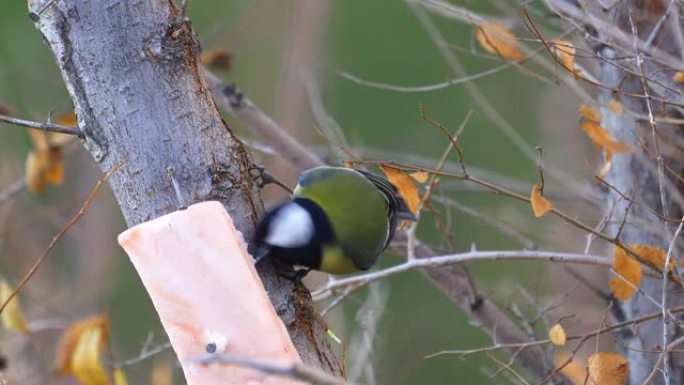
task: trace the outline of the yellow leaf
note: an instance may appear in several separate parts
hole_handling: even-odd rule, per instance
[[[553,205],[550,201],[543,197],[541,193],[541,184],[534,184],[532,188],[532,192],[530,197],[530,201],[535,217],[539,218],[543,216],[547,213],[552,209]]]
[[[581,128],[592,141],[597,148],[604,149],[613,153],[627,153],[633,150],[630,146],[622,142],[615,141],[609,132],[599,125],[596,121],[586,120],[581,123]]]
[[[476,31],[476,38],[482,47],[488,52],[496,54],[505,59],[514,61],[521,60],[523,56],[518,47],[518,43],[514,35],[505,27],[501,24],[496,22],[486,22],[477,26]]]
[[[633,251],[645,260],[662,269],[664,268],[667,254],[666,251],[661,248],[655,246],[636,244],[633,243],[628,245]],[[671,255],[670,259],[669,268],[672,269],[675,263],[673,255]]]
[[[608,107],[616,116],[620,116],[623,112],[623,107],[621,103],[616,99],[611,99],[608,103]]]
[[[43,192],[47,184],[60,185],[63,183],[64,173],[63,155],[61,146],[52,143],[52,138],[62,138],[38,130],[30,129],[29,134],[33,143],[33,149],[28,153],[26,161],[25,170],[28,190],[33,193],[39,193]]]
[[[128,385],[128,382],[124,371],[120,368],[117,368],[113,370],[114,385]]]
[[[586,369],[585,365],[577,362],[577,357],[571,357],[570,353],[564,352],[560,352],[554,355],[554,363],[556,367],[560,367],[562,365],[566,365],[561,369],[561,373],[571,380],[573,384],[578,385],[589,385],[585,383],[586,373]],[[573,358],[572,361],[566,364],[566,361],[571,358]]]
[[[154,366],[151,373],[151,378],[150,385],[171,385],[173,378],[173,369],[169,363],[165,361],[158,361]]]
[[[684,72],[676,72],[673,76],[673,81],[680,84],[684,84]]]
[[[584,118],[597,123],[601,122],[602,116],[599,110],[594,107],[590,106],[586,104],[581,104],[579,108],[580,115]]]
[[[26,334],[29,332],[22,309],[22,308],[17,296],[15,296],[6,306],[0,315],[0,320],[4,328]],[[4,279],[0,281],[0,304],[4,303],[9,297],[13,291],[13,289]]]
[[[232,55],[228,51],[219,49],[203,52],[201,54],[201,61],[205,66],[217,69],[230,70],[232,63]]]
[[[626,382],[629,372],[629,364],[626,358],[617,353],[607,352],[598,352],[591,355],[588,360],[588,369],[590,379],[597,385],[621,385]]]
[[[107,338],[105,329],[100,327],[95,326],[84,329],[79,337],[71,359],[71,369],[74,376],[84,385],[109,385],[109,378],[101,360],[101,354],[106,345]]]
[[[563,327],[559,324],[555,324],[549,331],[548,336],[549,334],[549,338],[554,345],[561,346],[565,345],[566,341],[566,335]]]
[[[102,336],[104,339],[101,341],[104,348],[108,342],[107,338],[109,327],[107,317],[103,314],[99,314],[79,321],[70,326],[61,336],[58,345],[56,355],[56,368],[59,373],[64,374],[74,374],[72,363],[75,351],[83,335],[90,330],[99,329],[103,331]]]
[[[44,131],[36,129],[29,129],[28,132],[30,138],[33,145],[33,148],[39,151],[46,150],[49,146],[48,133]]]
[[[421,184],[426,182],[429,176],[429,174],[427,172],[423,171],[417,171],[419,172],[415,172],[408,174],[419,183],[421,183]]]
[[[575,74],[575,69],[574,64],[576,49],[574,45],[570,42],[562,39],[558,39],[552,42],[552,46],[554,49],[555,53],[566,68],[568,70]]]
[[[343,163],[343,167],[352,169],[354,165],[354,162],[350,161],[344,161]]]
[[[25,166],[25,174],[27,185],[27,189],[34,194],[43,192],[45,188],[46,183],[43,174],[43,165],[39,158],[38,154],[34,151],[30,151],[27,156]]]
[[[633,295],[635,288],[639,286],[642,278],[642,265],[637,261],[628,255],[624,249],[615,245],[614,252],[613,270],[620,275],[611,279],[611,290],[615,297],[623,301],[627,300]],[[630,284],[624,281],[627,280]]]
[[[56,117],[55,122],[55,123],[66,126],[75,127],[77,126],[77,117],[75,113],[72,112],[68,113],[62,114]]]
[[[413,180],[408,174],[397,168],[385,165],[381,165],[380,168],[385,174],[390,182],[396,187],[400,195],[404,200],[411,213],[415,216],[417,215],[420,203],[420,198],[418,189]]]

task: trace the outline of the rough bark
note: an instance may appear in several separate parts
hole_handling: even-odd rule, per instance
[[[128,161],[109,181],[127,224],[131,226],[175,210],[183,205],[208,200],[217,200],[223,203],[239,229],[248,240],[263,209],[258,190],[258,175],[253,166],[251,155],[223,121],[200,71],[198,59],[199,45],[188,19],[169,0],[118,0],[114,1],[64,0],[51,2],[29,1],[30,15],[52,51],[74,105],[80,130],[84,133],[83,143],[104,171],[124,160]],[[296,346],[304,361],[335,373],[341,372],[327,340],[324,323],[313,310],[308,292],[277,276],[270,264],[260,264],[260,274],[276,310],[287,327]],[[178,199],[169,175],[170,169],[183,197]]]
[[[653,124],[649,121],[649,105],[654,114],[662,117],[681,118],[678,107],[657,101],[662,98],[678,102],[681,92],[675,98],[672,90],[681,90],[681,86],[672,81],[673,69],[657,61],[665,55],[680,56],[674,33],[681,33],[681,28],[667,21],[661,32],[657,34],[657,48],[663,52],[650,54],[646,44],[639,44],[639,60],[635,47],[626,41],[614,45],[596,45],[596,41],[589,41],[599,56],[606,59],[600,66],[600,83],[607,87],[598,93],[599,103],[602,107],[603,125],[618,139],[628,143],[635,148],[634,152],[615,156],[607,181],[618,190],[639,203],[631,204],[612,189],[606,189],[607,207],[615,203],[610,230],[625,244],[634,243],[657,246],[667,251],[672,238],[675,226],[654,215],[654,211],[673,218],[680,218],[682,214],[680,202],[682,187],[672,173],[658,167],[659,156],[679,176],[684,169],[681,142],[683,135],[682,127],[660,122]],[[667,328],[669,343],[680,336],[683,330],[672,321],[665,322],[661,319],[654,319],[635,328],[615,334],[622,351],[630,361],[630,384],[642,384],[653,370],[660,356],[649,352],[663,350],[663,326]],[[629,37],[635,32],[641,42],[645,42],[665,12],[665,4],[657,1],[649,3],[636,1],[624,3],[609,10],[596,10],[604,20],[609,20]],[[648,296],[660,303],[664,284],[661,278],[644,276],[640,289],[647,295],[637,293],[628,301],[619,305],[622,312],[615,312],[616,318],[634,319],[661,310]],[[668,368],[670,385],[684,383],[684,359],[679,355],[670,355]],[[684,302],[680,285],[669,282],[666,307],[682,306]],[[609,101],[617,97],[627,109],[646,117],[638,118],[630,114],[617,115],[606,107]],[[611,34],[599,29],[598,40],[611,41]],[[658,372],[652,384],[666,384],[664,376]],[[618,58],[626,54],[630,56],[629,62]],[[624,70],[612,64],[625,64]],[[626,220],[621,232],[619,226]]]

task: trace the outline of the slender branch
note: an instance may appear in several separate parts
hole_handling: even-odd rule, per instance
[[[468,349],[462,349],[444,350],[427,355],[425,358],[431,358],[443,355],[451,354],[468,355],[488,351],[492,351],[501,349],[522,348],[527,348],[540,345],[551,344],[551,339],[540,340],[516,343],[499,343],[492,345],[478,348]],[[590,333],[579,335],[566,336],[567,341],[582,339],[586,337],[593,337],[624,328],[629,327],[652,320],[657,318],[662,317],[662,312],[657,311],[635,319],[622,322],[612,325],[606,326],[598,330],[589,332]],[[668,309],[668,313],[675,314],[684,312],[684,306]]]
[[[4,310],[7,305],[29,281],[38,269],[42,263],[56,245],[66,234],[80,219],[85,214],[86,210],[93,200],[103,185],[108,181],[111,176],[125,164],[127,160],[124,160],[115,166],[100,179],[92,190],[84,203],[76,214],[53,238],[45,250],[36,260],[32,266],[19,283],[6,299],[0,306],[0,314]]]
[[[373,160],[362,160],[356,159],[353,161],[357,163],[374,164],[383,164],[395,166],[411,170],[420,171],[425,171],[430,173],[436,175],[469,181],[487,188],[500,194],[524,202],[530,203],[530,198],[519,193],[503,188],[483,179],[478,178],[468,174],[464,175],[460,174],[427,168],[401,162],[392,162]],[[578,228],[614,245],[624,249],[629,255],[650,268],[659,275],[663,273],[661,268],[657,266],[652,262],[645,259],[631,248],[619,240],[593,228],[579,220],[553,206],[550,212]],[[675,282],[681,284],[680,280],[670,274],[669,278]]]
[[[172,346],[170,342],[166,342],[151,348],[144,348],[138,356],[128,359],[114,363],[113,368],[120,368],[133,365],[143,361],[148,358],[163,352],[171,348]]]
[[[27,185],[26,177],[21,177],[23,178],[17,180],[11,184],[6,188],[0,192],[0,204],[4,203],[25,189]]]
[[[484,78],[499,72],[514,65],[511,61],[506,63],[478,73],[459,78],[454,78],[438,83],[419,86],[404,86],[372,81],[364,79],[345,71],[340,70],[336,72],[342,77],[356,84],[376,89],[406,93],[416,93],[436,91],[460,84]]]
[[[682,342],[684,342],[684,337],[681,337],[670,343],[669,340],[669,335],[670,331],[668,327],[669,322],[667,316],[668,314],[666,309],[667,303],[668,286],[667,275],[664,273],[662,280],[662,286],[661,299],[663,322],[662,329],[662,344],[667,348],[663,352],[652,374],[656,373],[656,369],[662,360],[663,372],[663,378],[666,384],[669,384],[668,351]],[[673,252],[676,246],[677,239],[681,233],[684,226],[684,222],[681,222],[675,232],[669,245],[665,259],[664,267],[667,269],[673,256]],[[643,383],[645,384],[650,383],[651,377],[649,374],[649,378]],[[681,219],[684,221],[684,214]]]
[[[77,128],[53,123],[49,122],[44,123],[26,120],[13,117],[5,115],[0,115],[0,122],[4,122],[9,124],[32,128],[41,130],[45,131],[61,133],[73,135],[77,136],[80,138],[84,137],[83,133]]]
[[[684,342],[684,337],[679,337],[667,345],[666,349],[662,351],[658,361],[657,362],[652,371],[643,383],[643,385],[648,385],[654,380],[656,375],[661,365],[664,369],[667,362],[667,358],[666,357],[670,351],[671,351],[676,347]],[[663,375],[665,376],[666,371],[663,369]]]
[[[448,265],[461,262],[472,261],[497,260],[534,260],[595,265],[608,267],[612,266],[612,259],[593,255],[542,251],[512,250],[514,251],[478,251],[424,258],[414,259],[392,267],[374,272],[359,275],[348,278],[336,280],[330,283],[323,288],[316,291],[311,295],[318,295],[324,292],[351,285],[359,287],[368,283],[393,275],[415,269]]]
[[[277,365],[261,361],[225,354],[212,354],[193,359],[197,364],[206,365],[212,364],[233,365],[250,368],[269,375],[275,375],[308,382],[315,385],[347,385],[347,382],[339,378],[330,375],[318,369],[307,366],[300,363],[296,363],[292,365]]]
[[[224,83],[222,79],[203,67],[203,75],[209,84],[215,99],[228,113],[241,123],[253,130],[260,136],[264,138],[273,149],[296,167],[301,170],[324,165],[323,161],[313,152],[299,142],[287,131],[261,110],[253,103],[234,85]]]
[[[528,249],[535,249],[537,246],[536,242],[522,233],[513,225],[498,217],[494,217],[483,212],[476,210],[469,206],[445,197],[434,197],[431,199],[445,206],[459,211],[485,224],[494,228],[500,233],[514,240],[523,246]]]

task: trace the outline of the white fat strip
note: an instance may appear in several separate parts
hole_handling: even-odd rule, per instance
[[[302,246],[306,244],[312,239],[315,230],[313,221],[308,211],[295,202],[291,202],[280,208],[270,222],[265,242],[270,245],[287,248]]]

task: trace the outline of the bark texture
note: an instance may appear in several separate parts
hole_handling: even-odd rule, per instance
[[[676,105],[682,101],[681,86],[672,80],[675,68],[667,64],[670,58],[680,56],[677,40],[682,38],[679,17],[668,17],[666,3],[657,1],[648,2],[633,1],[622,3],[614,8],[596,10],[603,20],[611,20],[617,31],[597,30],[598,41],[615,42],[610,44],[597,44],[597,40],[589,41],[600,57],[606,59],[600,66],[600,83],[606,87],[597,94],[603,118],[602,124],[618,139],[630,144],[636,151],[615,157],[607,181],[618,190],[639,203],[631,204],[612,189],[606,189],[607,207],[615,205],[611,220],[610,230],[621,242],[657,246],[667,251],[677,224],[665,221],[653,212],[672,218],[681,218],[681,181],[674,175],[681,175],[684,168],[682,126],[651,120],[648,114],[668,118],[681,118],[681,108]],[[682,335],[682,327],[672,320],[655,319],[616,334],[622,352],[630,361],[630,384],[642,384],[653,370],[660,355],[649,352],[664,350],[663,326],[670,342]],[[614,312],[615,318],[636,319],[650,313],[661,311],[663,279],[645,275],[640,288],[644,293],[637,293],[628,301],[618,305],[622,311]],[[684,384],[684,358],[680,353],[668,357],[668,377],[658,371],[652,384]],[[668,282],[666,307],[684,306],[684,297],[681,293],[681,285]],[[628,109],[638,113],[641,117],[630,114],[618,115],[606,107],[612,98],[617,98]],[[624,35],[623,41],[616,40],[615,35],[621,31]],[[655,30],[653,45],[646,44]],[[668,166],[674,172],[668,172],[664,165]],[[620,68],[614,64],[619,63],[626,67]],[[657,28],[660,19],[664,24]],[[682,255],[675,253],[672,258]],[[629,60],[619,59],[626,56]],[[678,321],[683,317],[675,316]]]
[[[58,1],[29,1],[30,16],[48,44],[58,65],[78,116],[78,125],[84,136],[83,143],[104,171],[124,160],[128,161],[109,181],[128,225],[132,226],[175,210],[184,205],[207,200],[217,200],[223,203],[239,229],[248,240],[263,209],[258,187],[259,174],[253,166],[251,155],[223,121],[199,68],[199,44],[187,18],[169,0],[115,0],[110,1],[62,0]],[[308,291],[276,276],[269,263],[260,264],[260,274],[276,310],[287,327],[300,354],[305,362],[339,375],[340,368],[330,349],[323,322],[313,311]],[[170,174],[180,187],[181,199],[176,196]]]

